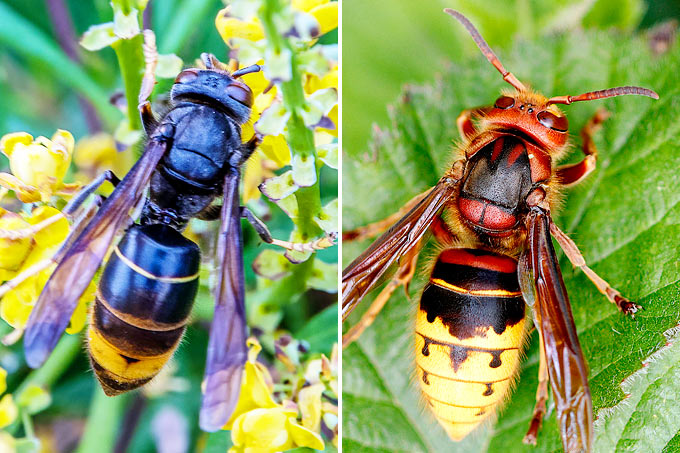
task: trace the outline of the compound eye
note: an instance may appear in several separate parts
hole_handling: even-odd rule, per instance
[[[195,80],[198,76],[198,71],[194,69],[188,69],[183,71],[179,74],[178,75],[175,80],[175,83],[189,83]]]
[[[494,106],[497,108],[502,109],[508,109],[514,106],[516,100],[512,97],[506,96],[500,96],[496,101]]]
[[[226,92],[229,97],[244,105],[248,107],[252,106],[252,93],[249,88],[243,86],[235,83],[232,83],[226,87]]]
[[[548,111],[543,111],[538,113],[537,118],[540,123],[544,126],[553,130],[560,132],[568,132],[568,121],[566,117],[562,116],[558,116]]]

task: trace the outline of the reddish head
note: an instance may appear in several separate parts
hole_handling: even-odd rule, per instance
[[[460,13],[451,9],[443,10],[454,17],[464,26],[487,59],[502,75],[504,80],[514,87],[516,91],[506,93],[495,102],[494,108],[490,110],[484,118],[485,125],[490,128],[504,130],[515,130],[527,135],[549,152],[553,150],[560,149],[566,144],[568,136],[568,123],[567,118],[554,104],[569,104],[573,102],[594,100],[623,95],[641,95],[659,99],[658,94],[651,90],[645,88],[630,86],[619,87],[586,93],[576,96],[559,96],[547,98],[526,88],[513,74],[506,70],[498,58],[468,19]]]

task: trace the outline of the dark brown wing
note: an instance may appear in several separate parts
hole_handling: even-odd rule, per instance
[[[27,362],[32,368],[37,368],[44,362],[56,345],[61,335],[67,326],[79,299],[91,281],[119,229],[129,220],[130,209],[138,203],[153,171],[166,150],[166,143],[151,139],[144,154],[120,183],[80,235],[76,238],[60,262],[44,288],[29,318],[24,338],[24,346]]]
[[[210,332],[205,375],[203,383],[204,391],[200,416],[200,427],[205,431],[211,432],[219,430],[227,422],[237,403],[244,365],[247,357],[246,334],[246,323],[244,299],[244,277],[240,218],[239,185],[240,176],[237,170],[233,170],[225,177],[223,205],[221,215],[221,224],[217,248],[218,252],[217,259],[219,270],[215,293],[216,304]]]
[[[342,284],[343,295],[342,310],[344,320],[360,301],[376,283],[392,263],[396,261],[420,241],[441,209],[454,193],[457,181],[449,177],[443,177],[424,199],[420,202],[358,257],[343,271]]]
[[[591,451],[593,426],[591,397],[587,379],[587,368],[577,336],[568,298],[550,236],[550,218],[548,213],[539,208],[535,208],[528,214],[528,248],[521,257],[519,267],[519,276],[524,296],[528,304],[533,306],[537,324],[540,329],[545,350],[550,381],[555,401],[564,450],[570,452]]]

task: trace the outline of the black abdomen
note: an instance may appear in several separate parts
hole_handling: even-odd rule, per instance
[[[92,313],[89,334],[90,356],[98,378],[107,394],[113,395],[138,387],[149,381],[168,360],[176,348],[183,333],[198,287],[198,272],[200,260],[200,252],[198,246],[170,227],[156,224],[143,226],[133,225],[113,252],[103,272]]]

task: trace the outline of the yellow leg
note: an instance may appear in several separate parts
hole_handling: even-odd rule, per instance
[[[630,301],[621,295],[619,291],[612,287],[603,279],[587,266],[584,258],[575,243],[552,222],[550,224],[551,234],[557,241],[573,265],[581,269],[603,295],[604,295],[613,303],[625,314],[629,314],[632,316],[642,307]]]
[[[539,372],[539,381],[536,396],[536,403],[528,431],[523,440],[524,444],[536,445],[537,433],[541,426],[543,418],[545,415],[548,396],[548,376],[545,353],[542,338],[541,338],[539,344],[540,351]],[[540,330],[539,332],[539,339],[540,337]]]
[[[396,289],[403,285],[406,290],[415,272],[418,255],[420,247],[416,246],[411,249],[403,258],[403,262],[398,269],[395,276],[379,294],[368,309],[361,318],[358,323],[351,327],[342,339],[342,346],[345,348],[358,339],[365,329],[371,325]]]

